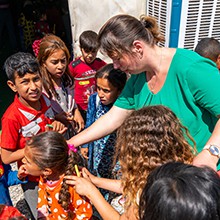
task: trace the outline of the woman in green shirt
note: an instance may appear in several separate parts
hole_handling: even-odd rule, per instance
[[[179,118],[184,125],[188,128],[191,135],[196,141],[198,153],[202,151],[195,159],[195,164],[205,164],[215,168],[217,162],[220,154],[220,76],[215,64],[211,61],[200,56],[195,52],[183,49],[167,48],[158,46],[158,43],[163,40],[156,22],[152,17],[142,16],[140,20],[128,15],[117,15],[108,20],[103,26],[99,32],[99,39],[102,52],[106,53],[113,61],[114,67],[131,74],[131,77],[128,81],[122,93],[111,110],[87,129],[68,141],[78,146],[84,143],[92,141],[108,134],[117,129],[133,110],[141,108],[148,105],[157,105],[161,104],[170,108]],[[207,150],[201,151],[205,145]]]

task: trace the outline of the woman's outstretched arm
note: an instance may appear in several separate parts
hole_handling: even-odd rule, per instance
[[[83,144],[94,141],[111,133],[119,127],[124,121],[132,112],[134,110],[129,110],[120,108],[115,106],[113,106],[110,110],[110,111],[105,114],[89,127],[73,137],[67,141],[69,144],[73,144],[77,147]]]

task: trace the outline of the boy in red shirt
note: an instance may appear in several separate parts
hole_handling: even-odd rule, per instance
[[[94,93],[96,90],[96,84],[95,75],[97,70],[98,70],[106,64],[102,59],[96,58],[99,47],[98,39],[98,35],[94,31],[88,30],[89,31],[85,31],[80,35],[79,39],[80,47],[82,54],[82,56],[76,59],[69,64],[69,69],[71,74],[74,78],[75,82],[74,94],[74,98],[85,122],[86,122],[86,115],[88,104],[88,100],[90,95]]]
[[[4,65],[7,76],[9,80],[7,82],[8,86],[16,93],[14,101],[7,109],[2,118],[1,150],[1,155],[3,163],[8,164],[17,161],[19,167],[21,164],[21,160],[24,156],[24,149],[27,138],[28,139],[34,135],[47,130],[50,128],[61,133],[65,132],[66,128],[59,122],[53,120],[54,115],[52,110],[50,107],[50,102],[46,97],[42,95],[42,80],[39,69],[39,65],[35,57],[28,53],[19,52],[11,56],[6,60]],[[23,185],[24,195],[33,215],[33,219],[35,219],[37,215],[37,209],[36,211],[38,194],[37,195],[38,187],[38,179],[29,176],[29,182]]]

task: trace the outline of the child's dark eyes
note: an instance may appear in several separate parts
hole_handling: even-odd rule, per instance
[[[41,78],[38,76],[33,78],[33,82],[36,82],[40,81]],[[31,81],[29,80],[25,80],[21,81],[21,84],[26,85]]]
[[[40,80],[41,78],[40,77],[36,77],[32,80],[35,82],[41,81]]]
[[[59,61],[51,61],[52,65],[53,63],[54,65],[59,63]]]
[[[64,59],[58,60],[54,60],[50,62],[55,65],[59,63],[60,62],[63,64],[67,63],[66,62],[66,58]]]
[[[66,59],[62,59],[61,62],[61,63],[65,64],[66,63]]]
[[[105,93],[110,93],[111,91],[107,89],[103,89],[97,86],[97,90],[100,91],[101,90]]]
[[[105,89],[103,89],[103,92],[106,93],[110,93],[112,91]]]
[[[20,84],[25,84],[23,85],[28,84],[28,81],[25,80],[20,82],[22,83]]]

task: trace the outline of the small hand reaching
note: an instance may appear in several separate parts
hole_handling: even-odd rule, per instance
[[[78,109],[79,108],[76,108],[74,114],[74,120],[76,124],[77,130],[76,128],[77,133],[78,133],[84,129],[85,124],[80,112]]]
[[[80,151],[81,155],[86,159],[88,160],[88,147],[84,148],[81,148]]]
[[[65,125],[58,121],[54,121],[52,124],[52,130],[55,131],[59,132],[61,134],[65,133],[67,131],[67,127],[65,127]]]
[[[23,180],[28,174],[26,170],[24,165],[21,165],[18,170],[17,177],[21,180]]]
[[[95,184],[94,186],[93,183],[87,179],[83,177],[78,177],[73,175],[69,175],[64,177],[67,184],[74,186],[77,193],[83,196],[85,196],[89,198],[90,197],[90,193],[94,190],[96,190]]]

